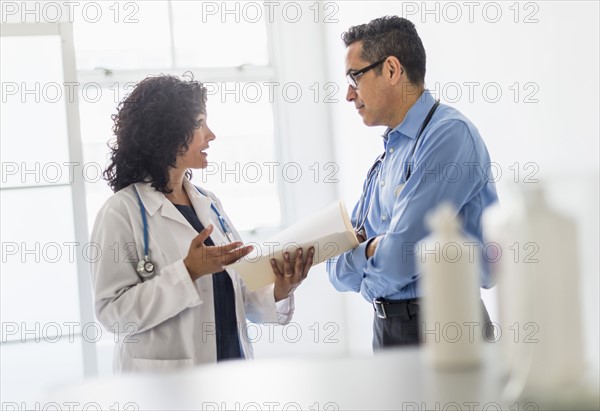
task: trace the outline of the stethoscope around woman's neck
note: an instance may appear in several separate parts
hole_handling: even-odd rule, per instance
[[[136,187],[133,187],[137,196],[140,208],[143,226],[144,244],[144,258],[138,262],[137,271],[142,280],[147,280],[153,278],[157,273],[155,264],[150,260],[149,255],[148,226],[146,212],[146,210]],[[222,230],[231,243],[235,240],[230,226],[226,220],[221,214],[215,204],[211,200],[211,207],[218,219]],[[208,198],[210,197],[198,187],[195,186],[199,193]]]
[[[366,196],[374,177],[379,175],[381,166],[385,157],[386,151],[385,151],[381,154],[380,154],[368,172],[367,177],[363,186],[363,191],[359,203],[360,204],[357,216],[357,222],[361,222],[356,226],[356,232],[366,239],[365,226],[366,220],[371,208],[373,201],[373,195],[370,196],[366,211],[365,210]],[[412,147],[410,154],[408,158],[412,159],[414,155],[419,138],[429,123],[434,113],[439,105],[439,101],[435,101],[419,129]],[[412,161],[408,163],[405,181],[407,181],[411,175],[411,171]]]

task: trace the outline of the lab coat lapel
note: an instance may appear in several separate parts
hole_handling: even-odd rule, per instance
[[[171,220],[193,229],[190,224],[178,209],[161,193],[155,190],[147,183],[137,183],[138,190],[149,215],[152,216],[158,211],[161,217]],[[192,183],[184,178],[184,187],[192,203],[193,207],[201,222],[205,227],[215,223],[211,221],[211,199],[199,193]]]
[[[135,183],[136,187],[146,210],[148,213],[149,217],[153,217],[158,211],[161,216],[184,225],[189,225],[185,218],[162,193],[157,191],[148,183]]]
[[[188,195],[193,205],[195,211],[199,219],[205,228],[212,223],[214,228],[211,238],[216,245],[228,243],[227,239],[222,233],[221,225],[211,208],[213,201],[210,197],[200,193],[196,187],[191,182],[187,181],[183,184],[185,184]]]
[[[164,198],[162,206],[160,210],[161,216],[166,218],[177,222],[186,226],[190,226],[189,222],[185,218],[181,212],[165,197]]]
[[[184,186],[195,212],[203,226],[206,227],[213,222],[210,221],[211,215],[211,206],[212,200],[209,198],[201,194],[193,184],[187,180],[184,180]]]
[[[165,259],[169,264],[184,256],[188,249],[195,231],[183,216],[163,194],[153,189],[149,183],[135,183],[145,208],[148,213],[149,235],[152,242],[158,246],[151,248],[151,253],[160,251]]]
[[[214,227],[211,238],[216,245],[221,245],[231,243],[227,237],[223,232],[222,228],[218,219],[211,207],[214,201],[216,207],[218,205],[212,198],[199,192],[198,189],[190,182],[184,179],[184,186],[192,203],[196,213],[202,224],[206,227],[211,223]],[[240,289],[239,280],[232,270],[226,270],[232,281],[236,295],[242,295],[242,290]],[[237,303],[236,314],[239,318],[244,318],[244,312],[238,307],[243,307],[243,304]]]
[[[214,227],[211,237],[215,245],[222,245],[230,243],[230,241],[225,234],[215,213],[211,208],[211,204],[215,203],[215,206],[217,206],[216,202],[210,197],[200,193],[196,187],[191,182],[187,182],[186,187],[187,193],[202,224],[206,227],[211,223]],[[229,275],[232,281],[236,295],[243,295],[239,285],[239,281],[236,275],[234,275],[233,270],[226,269],[227,274]],[[240,318],[244,318],[244,312],[238,308],[244,306],[236,303],[236,315]]]

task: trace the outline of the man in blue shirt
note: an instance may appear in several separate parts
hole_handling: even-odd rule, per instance
[[[347,48],[346,72],[349,85],[346,100],[353,103],[366,126],[388,126],[384,139],[384,151],[370,170],[363,186],[363,194],[353,211],[352,220],[361,243],[357,248],[329,261],[327,267],[330,279],[337,290],[359,292],[375,307],[373,347],[377,349],[389,346],[418,343],[420,339],[419,302],[419,270],[415,260],[415,245],[429,234],[424,222],[425,215],[443,202],[450,202],[458,212],[464,231],[482,244],[481,216],[485,208],[497,201],[495,185],[491,179],[489,154],[477,129],[466,117],[452,107],[436,103],[434,97],[425,87],[425,50],[413,24],[404,18],[393,16],[376,19],[367,24],[351,27],[342,37]],[[489,317],[483,305],[484,331],[493,338],[493,327],[489,327]],[[488,289],[492,284],[487,270],[482,267],[481,284]]]

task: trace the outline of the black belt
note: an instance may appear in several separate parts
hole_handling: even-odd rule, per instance
[[[414,305],[418,305],[420,300],[418,297],[413,299],[399,300],[393,300],[377,299],[373,300],[373,306],[375,311],[378,318],[385,319],[389,317],[404,316],[410,315],[410,312],[408,310],[408,306],[412,304]]]

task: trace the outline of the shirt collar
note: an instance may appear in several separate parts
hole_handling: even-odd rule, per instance
[[[387,136],[393,137],[397,134],[404,135],[412,139],[415,139],[420,128],[432,107],[435,103],[435,99],[432,93],[427,88],[423,93],[411,107],[407,113],[403,121],[393,129],[388,129],[384,135],[387,141]]]

